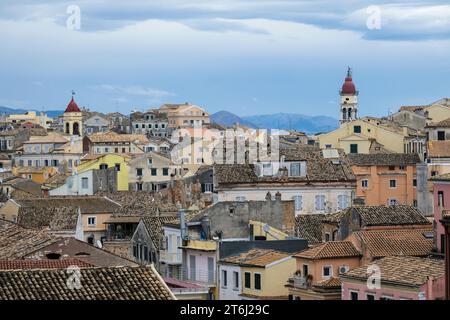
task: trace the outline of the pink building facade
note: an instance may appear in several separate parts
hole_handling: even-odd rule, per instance
[[[436,233],[436,239],[435,246],[436,251],[440,253],[444,253],[444,246],[442,245],[444,242],[444,229],[443,225],[439,222],[442,218],[443,211],[450,211],[450,175],[445,175],[437,177],[431,179],[433,183],[434,205],[434,222]]]
[[[342,300],[429,300],[444,299],[445,295],[445,278],[443,276],[437,279],[431,280],[417,287],[397,285],[389,285],[381,283],[380,289],[370,289],[367,285],[366,281],[342,280]]]

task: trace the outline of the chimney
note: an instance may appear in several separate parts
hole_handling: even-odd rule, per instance
[[[278,190],[277,193],[275,195],[275,200],[277,201],[281,201],[281,194]]]
[[[265,198],[267,201],[271,201],[272,199],[272,197],[270,191],[268,191],[265,197]]]
[[[361,197],[355,197],[353,200],[353,206],[364,206],[365,204],[365,199]]]
[[[179,211],[180,227],[181,234],[181,238],[183,241],[188,240],[187,233],[187,228],[185,218],[185,213],[184,209],[180,209]]]
[[[208,214],[205,214],[202,218],[201,224],[202,228],[202,232],[203,231],[205,236],[205,240],[210,240],[211,237],[210,236],[211,222],[209,217]]]

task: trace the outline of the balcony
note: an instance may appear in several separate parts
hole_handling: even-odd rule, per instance
[[[293,278],[294,284],[294,288],[304,289],[308,289],[311,288],[312,280],[312,276],[308,276],[294,275]]]
[[[160,262],[166,263],[169,264],[182,264],[182,254],[181,252],[173,253],[168,252],[165,250],[160,250]]]

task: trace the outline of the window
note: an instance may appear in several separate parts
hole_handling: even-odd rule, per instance
[[[270,163],[266,163],[262,165],[263,169],[263,175],[266,176],[271,176],[272,174],[272,164]]]
[[[406,170],[406,166],[404,165],[400,165],[399,168],[399,170],[403,170],[402,171]]]
[[[28,166],[32,166],[32,160],[28,160]]]
[[[250,272],[245,272],[244,277],[244,284],[245,288],[251,288],[251,276]]]
[[[359,295],[357,291],[350,291],[350,299],[353,300],[358,300],[358,297]]]
[[[387,203],[391,206],[394,206],[398,204],[397,200],[393,198],[391,199],[389,199],[389,203]]]
[[[366,293],[366,300],[375,300],[375,294],[370,293]]]
[[[301,174],[301,163],[291,163],[290,166],[290,176],[297,177],[299,177]]]
[[[309,272],[309,270],[308,265],[304,264],[303,265],[303,276],[308,276]]]
[[[395,170],[395,166],[389,166],[389,170],[391,171]]]
[[[361,133],[361,126],[354,126],[353,129],[354,129],[354,133]]]
[[[209,193],[213,191],[213,184],[211,183],[206,183],[202,184],[202,192],[205,193]]]
[[[143,246],[144,254],[144,261],[148,262],[149,260],[149,253],[147,245],[145,245]]]
[[[397,186],[396,181],[397,180],[393,179],[389,181],[389,184],[390,188],[396,188]]]
[[[235,271],[233,273],[233,283],[234,289],[238,289],[239,287],[239,273]]]
[[[151,174],[152,176],[156,176],[157,174],[157,169],[155,168],[151,168]]]
[[[417,179],[413,179],[413,187],[417,187]]]
[[[222,270],[222,287],[225,287],[226,289],[227,285],[227,270]]]
[[[105,147],[105,153],[109,153],[109,148],[107,147]]]
[[[254,284],[255,290],[261,290],[261,274],[257,273],[255,273],[254,276]]]
[[[331,236],[330,233],[325,233],[325,240],[326,242],[330,241]]]
[[[96,217],[88,217],[88,226],[93,227],[96,225]]]
[[[294,196],[293,198],[295,205],[295,211],[302,211],[302,196],[300,195],[296,195],[298,196]]]
[[[437,134],[437,140],[445,140],[445,131],[438,131]]]
[[[122,153],[126,153],[126,148],[122,148]]]
[[[107,170],[108,169],[108,165],[106,164],[101,164],[99,167],[100,170]]]
[[[82,189],[88,189],[88,179],[87,177],[83,177],[82,180]]]
[[[356,144],[350,144],[350,153],[358,153],[358,145]]]
[[[169,168],[163,168],[163,176],[168,176],[169,174]]]
[[[332,147],[332,145],[330,144],[326,144],[325,147],[327,149],[331,149]]]
[[[369,183],[368,179],[363,179],[361,182],[361,187],[365,189],[367,189],[369,185]]]
[[[444,191],[438,191],[438,206],[443,207],[444,205]]]
[[[142,191],[143,189],[143,184],[141,183],[136,183],[136,190],[138,191]]]
[[[236,201],[241,202],[247,201],[246,200],[245,196],[237,196],[236,199]]]
[[[325,210],[325,196],[323,195],[316,195],[315,198],[315,209],[319,211],[321,211]]]
[[[337,208],[338,210],[342,210],[348,207],[349,205],[349,196],[345,195],[338,195],[338,203]]]
[[[379,299],[382,300],[394,300],[392,296],[383,296]]]
[[[148,165],[151,166],[153,164],[152,159],[153,158],[149,158],[148,161]]]
[[[438,173],[437,171],[431,171],[431,176],[435,176],[439,174]]]
[[[331,277],[332,275],[332,267],[330,266],[323,266],[323,272],[322,276],[325,277]]]
[[[136,168],[136,175],[139,176],[143,176],[143,169],[141,168]]]
[[[115,164],[115,170],[119,172],[120,170],[120,164]]]

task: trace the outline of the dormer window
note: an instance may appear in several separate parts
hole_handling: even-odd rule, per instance
[[[304,162],[291,162],[288,167],[289,169],[289,176],[292,177],[302,177],[306,176],[306,163]]]

